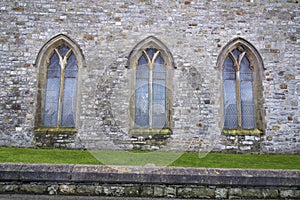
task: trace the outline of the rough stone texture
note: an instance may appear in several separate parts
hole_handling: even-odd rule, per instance
[[[153,167],[151,172],[142,167],[104,166],[71,165],[27,164],[11,164],[5,163],[0,165],[0,194],[36,194],[53,195],[98,196],[133,197],[183,198],[189,199],[193,198],[218,199],[279,199],[283,198],[292,199],[300,199],[300,170],[250,170],[228,169],[212,169],[190,168],[164,167]],[[57,177],[62,174],[66,174],[58,180],[52,177]]]
[[[129,116],[128,118],[129,99],[133,92],[129,90],[130,81],[126,74],[130,74],[130,70],[125,67],[130,53],[135,45],[149,36],[155,36],[167,46],[172,54],[176,68],[174,72],[174,86],[172,111],[173,133],[168,140],[167,150],[211,151],[214,146],[214,151],[231,152],[288,153],[293,154],[300,153],[300,118],[299,114],[300,100],[300,70],[299,31],[300,17],[299,2],[295,0],[273,0],[213,1],[155,0],[97,1],[90,3],[81,0],[59,1],[22,0],[18,1],[3,0],[0,9],[0,146],[38,147],[49,146],[65,148],[131,149],[135,147],[143,149],[160,149],[165,147],[164,143],[145,144],[149,138],[131,138],[128,132]],[[40,49],[52,38],[59,34],[65,34],[78,44],[85,59],[85,65],[80,72],[80,95],[77,117],[77,133],[68,137],[60,136],[47,140],[43,137],[35,136],[34,125],[36,105],[38,69],[35,62]],[[220,71],[216,65],[218,56],[227,43],[237,37],[245,38],[258,50],[264,61],[263,97],[265,114],[265,133],[260,136],[249,136],[221,135],[222,116],[220,110]]]

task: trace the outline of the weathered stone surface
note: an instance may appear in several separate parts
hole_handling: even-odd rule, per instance
[[[220,199],[227,199],[228,197],[228,189],[226,188],[216,188],[215,193],[215,198]]]
[[[46,192],[47,191],[47,187],[46,185],[30,184],[24,184],[20,186],[20,191],[26,193],[42,194]]]
[[[181,183],[189,184],[222,185],[226,184],[233,185],[262,186],[266,185],[273,186],[296,186],[300,185],[300,170],[265,170],[243,169],[216,169],[172,167],[158,167],[154,166],[150,169],[145,167],[135,166],[111,166],[77,165],[63,165],[41,164],[11,164],[5,163],[0,165],[0,174],[7,174],[0,179],[4,181],[8,180],[37,181],[53,181],[92,182],[115,183],[139,183],[141,182],[151,184],[159,183],[160,184],[183,184]],[[16,167],[21,167],[18,178],[14,175]],[[154,188],[154,193],[159,193],[157,188]],[[164,195],[168,193],[168,191],[164,191]]]
[[[62,194],[75,194],[76,192],[76,185],[72,185],[62,184],[64,185],[60,185],[59,188],[59,193]]]
[[[68,171],[66,166],[62,165],[34,164],[11,164],[5,163],[0,165],[0,174],[5,171],[6,175],[0,182],[0,194],[20,193],[33,194],[66,195],[99,196],[134,197],[180,198],[239,199],[275,199],[280,198],[299,199],[300,195],[300,170],[282,170],[218,169],[185,168],[171,167],[153,167],[150,173],[149,168],[134,166],[98,166],[76,165],[76,169],[71,165],[76,175],[72,178],[73,170]],[[50,175],[55,173],[59,174],[66,173],[65,178],[55,180],[52,178],[47,179]],[[18,179],[11,172],[21,166],[22,169]],[[41,179],[38,179],[31,174],[34,169]],[[44,173],[41,176],[39,169]],[[156,177],[161,177],[158,182]]]
[[[166,147],[167,140],[169,150],[179,150],[197,151],[203,147],[210,151],[231,152],[277,153],[300,154],[299,133],[300,128],[299,111],[300,104],[298,88],[300,80],[299,63],[299,1],[293,0],[269,1],[265,0],[259,1],[178,1],[174,0],[124,1],[119,0],[88,3],[82,0],[58,1],[22,0],[17,2],[11,1],[3,1],[0,10],[0,146],[74,148],[125,149],[137,148],[154,150]],[[137,44],[149,36],[155,36],[169,49],[174,59],[173,90],[171,97],[173,100],[171,108],[172,134],[165,142],[149,138],[137,144],[132,141],[128,131],[131,118],[129,114],[129,100],[134,93],[130,86],[131,82],[127,75],[131,73],[130,66],[126,66],[130,53]],[[221,100],[221,71],[217,65],[217,60],[226,44],[236,38],[242,38],[250,42],[257,50],[262,57],[264,68],[262,81],[263,97],[258,101],[263,101],[262,112],[265,113],[264,119],[257,119],[264,121],[264,134],[256,136],[258,140],[237,135],[232,140],[230,135],[221,134],[221,126],[223,119],[221,108],[223,104]],[[50,40],[61,33],[70,37],[79,48],[84,58],[84,66],[81,66],[79,77],[76,134],[54,134],[46,133],[42,135],[35,133],[37,102],[43,101],[37,98],[38,88],[38,76],[40,69],[36,62],[40,50]],[[212,141],[218,140],[217,145]]]

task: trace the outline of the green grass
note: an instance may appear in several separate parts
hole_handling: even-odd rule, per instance
[[[268,169],[296,169],[300,170],[300,155],[267,155],[245,154],[230,154],[210,153],[205,156],[195,153],[185,152],[187,153],[161,152],[139,152],[117,151],[95,151],[73,150],[43,149],[19,148],[10,148],[2,147],[0,150],[0,162],[10,162],[33,163],[44,163],[67,164],[89,164],[128,165],[140,165],[153,164],[161,166],[169,165],[170,166],[193,167],[218,168],[245,168]]]
[[[184,153],[181,157],[171,164],[171,166],[195,167],[216,168],[243,168],[266,169],[300,169],[300,155],[276,155],[258,154],[260,155],[252,154],[228,154],[212,153],[208,154],[203,158],[199,159],[198,154],[194,153]]]
[[[33,163],[42,163],[65,164],[102,164],[98,160],[93,157],[88,151],[78,150],[69,150],[47,149],[42,149],[20,148],[8,148],[2,147],[0,150],[0,162],[10,162]]]

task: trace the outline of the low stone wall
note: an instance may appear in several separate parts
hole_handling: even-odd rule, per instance
[[[168,167],[144,166],[106,166],[84,165],[64,165],[42,164],[22,164],[2,163],[0,166],[0,194],[7,194],[11,193],[28,194],[70,195],[107,196],[157,197],[184,198],[215,198],[219,199],[248,198],[270,198],[275,199],[279,198],[300,199],[300,170],[265,170],[243,169],[216,169],[194,168]]]

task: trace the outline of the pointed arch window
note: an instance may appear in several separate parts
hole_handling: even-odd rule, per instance
[[[76,101],[78,68],[75,55],[71,49],[65,45],[62,45],[54,49],[49,64],[47,68],[47,73],[45,95],[43,117],[43,126],[60,127],[75,127]]]
[[[40,51],[37,57],[36,64],[39,70],[38,77],[38,88],[35,121],[36,132],[54,131],[52,128],[59,128],[54,130],[58,131],[67,131],[71,130],[65,128],[72,128],[71,132],[75,130],[78,111],[77,107],[78,97],[78,88],[80,69],[83,65],[84,60],[81,51],[75,43],[71,39],[61,33],[47,42]]]
[[[167,119],[166,110],[166,70],[164,65],[164,61],[161,54],[158,50],[153,48],[148,49],[144,50],[141,56],[138,61],[138,65],[136,71],[135,99],[135,119],[134,123],[135,127],[144,128],[165,128]]]
[[[128,67],[133,69],[132,86],[133,95],[131,97],[130,109],[131,123],[131,128],[130,132],[135,135],[144,134],[151,134],[166,133],[167,135],[171,133],[172,123],[172,90],[173,84],[172,84],[174,64],[172,55],[164,44],[152,35],[141,42],[137,44],[129,56]]]
[[[253,92],[253,75],[252,70],[250,67],[250,63],[248,59],[245,51],[240,50],[237,48],[228,54],[228,55],[224,63],[223,74],[224,100],[224,111],[225,113],[224,128],[232,129],[236,129],[240,128],[245,129],[252,129],[256,128],[255,117],[254,93]]]
[[[241,38],[237,38],[225,46],[223,51],[218,58],[218,64],[222,70],[223,94],[224,128],[223,132],[227,133],[231,133],[231,130],[240,130],[240,133],[262,133],[264,129],[263,93],[262,81],[263,65],[262,60],[256,49],[249,43]]]

